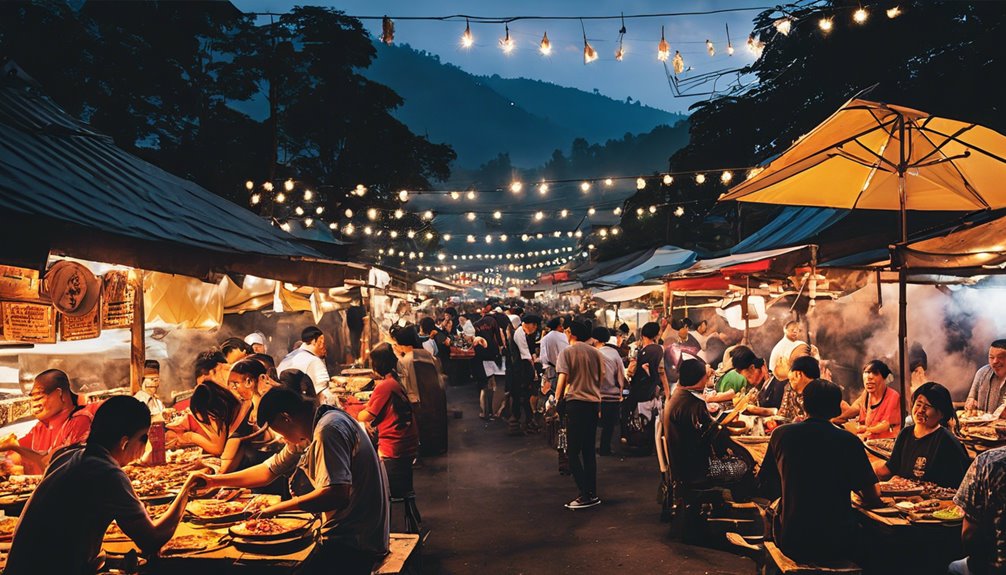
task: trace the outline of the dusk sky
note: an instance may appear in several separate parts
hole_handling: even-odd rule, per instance
[[[441,16],[459,14],[499,17],[526,16],[589,16],[704,11],[742,7],[752,10],[708,15],[626,19],[625,56],[621,63],[614,58],[621,23],[616,20],[585,20],[586,35],[600,59],[585,66],[583,62],[583,36],[580,21],[530,20],[513,22],[509,31],[517,46],[511,54],[504,56],[497,41],[505,35],[503,24],[471,24],[475,44],[469,49],[461,48],[460,39],[465,23],[397,20],[395,41],[436,54],[443,60],[474,74],[526,77],[600,93],[622,101],[628,96],[650,106],[674,112],[686,112],[689,105],[709,96],[677,97],[673,95],[661,63],[655,58],[662,24],[672,52],[680,50],[691,75],[743,66],[754,59],[744,46],[752,27],[751,20],[767,3],[754,0],[712,1],[685,0],[675,2],[640,0],[594,2],[513,0],[506,2],[464,2],[453,0],[407,2],[400,0],[344,0],[339,2],[321,1],[308,3],[333,7],[355,16]],[[290,0],[233,0],[236,7],[247,12],[284,12],[301,3]],[[539,55],[537,45],[546,31],[554,49],[550,57]],[[375,38],[381,35],[381,20],[367,20],[363,23]],[[729,25],[735,55],[727,57],[725,25]],[[705,39],[712,40],[717,53],[713,58],[706,53]]]

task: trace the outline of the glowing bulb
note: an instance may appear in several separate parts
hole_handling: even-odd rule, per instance
[[[347,218],[351,218],[353,217],[353,213],[352,209],[347,208],[344,213]]]
[[[580,186],[582,192],[587,192],[589,191],[591,186],[589,182],[583,181]]]
[[[546,183],[541,183],[538,188],[539,193],[543,195],[546,194],[549,190],[549,185]]]
[[[370,235],[374,232],[373,231],[372,227],[368,225],[369,226],[365,226],[364,231],[364,232],[366,235]]]
[[[669,44],[666,40],[664,36],[664,28],[662,25],[661,32],[661,39],[658,45],[658,52],[657,56],[658,60],[662,62],[666,62],[670,56],[669,51]]]
[[[281,192],[279,193],[278,193],[275,199],[277,203],[284,203],[286,199],[285,193]]]
[[[731,181],[732,181],[733,175],[731,171],[724,171],[721,175],[720,179],[722,183],[727,184]]]
[[[400,209],[396,209],[393,214],[395,218],[396,219],[400,219],[404,216],[404,212]]]
[[[613,211],[614,215],[621,215],[622,213],[622,208],[620,207],[616,207]]]
[[[255,193],[257,194],[252,194],[251,198],[250,199],[252,205],[256,205],[260,202],[261,198],[260,194]]]
[[[404,203],[408,201],[409,195],[408,191],[406,190],[401,190],[398,195],[399,200]]]
[[[637,178],[636,183],[637,190],[640,190],[645,189],[646,185],[646,181],[644,178],[640,177],[641,178]]]
[[[791,30],[792,26],[792,21],[788,18],[782,18],[776,20],[773,24],[777,31],[784,36],[788,36]]]
[[[574,235],[575,235],[576,238],[581,238],[583,234],[584,233],[580,230],[577,230]]]
[[[599,231],[599,235],[602,237],[606,237],[608,234],[607,229],[605,228],[601,228]]]
[[[684,215],[685,211],[683,207],[682,206],[678,206],[673,212],[675,216],[680,217]]]
[[[509,32],[508,25],[505,25],[505,37],[499,40],[499,44],[503,52],[508,55],[514,50],[515,45],[513,39],[510,37]]]
[[[522,241],[526,242],[529,240],[529,236],[527,234],[523,234],[521,237]]]
[[[735,50],[732,44],[728,39],[727,52],[728,56],[732,56],[734,54]]]
[[[541,221],[544,217],[544,213],[541,211],[539,211],[535,213],[534,218],[536,221]]]
[[[471,48],[474,42],[472,33],[470,29],[470,25],[466,19],[466,28],[461,38],[461,43],[462,47],[466,48]]]
[[[434,234],[431,232],[427,232],[425,236],[427,240],[431,240],[434,238]]]
[[[897,18],[902,12],[899,6],[896,6],[886,10],[886,14],[889,19]]]
[[[508,236],[505,234],[501,234],[499,239],[501,240],[499,241],[505,242],[508,240]],[[508,256],[511,254],[507,254]]]
[[[337,229],[337,224],[333,222],[329,224],[329,228],[333,230]]]
[[[615,53],[615,57],[616,61],[623,61],[625,52],[623,46],[620,45],[618,49],[617,49]]]
[[[514,193],[520,193],[522,190],[523,186],[521,182],[519,181],[514,181],[510,186],[510,190]]]
[[[636,212],[637,216],[641,217],[644,215],[645,211],[644,209],[640,207],[641,208],[637,208]]]
[[[423,219],[428,220],[432,220],[434,216],[433,212],[430,210],[426,210],[423,215]]]
[[[315,213],[318,215],[319,215],[323,214],[324,210],[324,208],[323,206],[319,206],[315,209]]]
[[[284,222],[280,227],[286,232],[290,232],[291,228],[290,224],[288,222]]]
[[[445,234],[441,237],[443,237],[444,241],[450,241],[452,236],[449,234]]]
[[[648,211],[652,214],[656,213],[657,209],[658,208],[654,205],[650,205],[652,206],[649,206]]]
[[[368,219],[372,220],[372,221],[377,219],[378,215],[378,211],[374,208],[370,208],[369,210],[368,208],[367,215]]]
[[[818,26],[822,32],[827,33],[831,31],[833,27],[833,22],[831,18],[821,18],[818,22]]]
[[[861,7],[853,13],[853,19],[855,23],[860,24],[865,23],[868,18],[869,14],[866,10]]]
[[[416,238],[415,237],[416,234],[415,231],[410,229],[410,230],[407,231],[407,237],[410,239]]]
[[[605,185],[610,187],[611,186],[613,185],[613,181],[612,178],[606,178],[604,181]]]
[[[486,235],[485,238],[485,243],[490,244],[492,243],[492,239],[493,239],[491,235]]]
[[[438,253],[437,256],[438,261],[443,261],[446,259],[446,255],[442,253]]]
[[[473,243],[476,241],[474,235],[468,235],[466,239],[468,243]]]
[[[367,192],[368,191],[366,187],[361,184],[358,184],[355,189],[355,194],[359,196],[359,197],[363,197]]]
[[[476,197],[476,193],[473,191],[469,191],[466,196],[468,200],[474,200]]]
[[[611,230],[611,234],[616,236],[620,233],[620,229],[617,227],[613,227]]]
[[[707,39],[706,42],[706,48],[709,55],[711,57],[715,56],[715,48],[711,40]]]
[[[263,185],[263,189],[269,192],[273,191],[274,187],[273,183],[271,182],[264,182]]]
[[[595,208],[591,207],[588,210],[588,215],[592,216],[595,215],[596,211]]]
[[[398,237],[398,232],[395,230],[393,230],[389,232],[390,237],[394,239]]]
[[[254,189],[254,182],[251,180],[245,181],[245,185],[246,189],[250,191]]]
[[[543,238],[543,234],[541,233],[537,233],[535,237],[537,238],[535,239],[541,239]]]
[[[305,227],[311,227],[313,223],[314,220],[311,218],[306,218],[304,221]]]
[[[499,212],[498,210],[493,212],[492,217],[497,220],[501,219],[502,215],[500,211]]]
[[[474,221],[476,218],[476,214],[473,212],[468,212],[466,215],[467,219],[470,221]]]
[[[292,179],[289,179],[284,182],[284,189],[288,192],[293,190],[294,188],[294,183]]]
[[[584,63],[587,64],[597,60],[598,54],[590,44],[585,40],[584,47]]]
[[[671,185],[673,182],[673,178],[670,174],[665,174],[662,180],[664,185]]]
[[[539,46],[539,50],[541,54],[545,56],[549,56],[552,50],[551,45],[546,32],[543,36]]]
[[[344,227],[344,231],[346,235],[353,235],[355,232],[355,228],[351,222]]]
[[[567,209],[564,209],[560,211],[560,216],[561,218],[565,218],[567,217],[569,213]]]
[[[451,199],[456,200],[458,200],[460,196],[459,192],[455,191],[451,191],[453,192],[450,192]]]
[[[706,179],[705,175],[700,173],[701,174],[696,174],[695,178],[695,182],[698,184],[703,184],[706,180]]]

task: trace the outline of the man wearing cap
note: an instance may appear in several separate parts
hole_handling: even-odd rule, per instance
[[[262,333],[257,331],[247,335],[244,339],[245,343],[251,346],[253,353],[258,354],[266,354],[266,336]]]
[[[317,326],[307,326],[301,333],[301,345],[285,357],[280,363],[277,369],[278,375],[289,369],[297,369],[311,377],[317,396],[322,399],[322,403],[332,403],[333,397],[328,392],[330,377],[324,360],[327,351],[326,342],[326,337]]]
[[[141,388],[134,396],[137,400],[146,405],[152,416],[162,413],[165,407],[162,401],[158,398],[157,394],[160,384],[160,365],[158,361],[154,360],[146,360],[144,365],[143,380],[141,384]]]
[[[53,453],[64,447],[86,441],[89,434],[93,415],[93,411],[77,406],[77,396],[71,391],[68,376],[60,370],[52,369],[40,373],[35,379],[30,394],[32,413],[39,421],[26,435],[19,439],[12,434],[5,438],[0,445],[0,450],[13,452],[22,462],[26,474],[41,474],[47,466]]]

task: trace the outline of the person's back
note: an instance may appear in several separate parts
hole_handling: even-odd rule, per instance
[[[714,422],[708,412],[705,402],[688,390],[680,388],[674,391],[666,404],[666,422],[672,429],[668,430],[668,436],[675,440],[667,442],[674,471],[678,475],[675,479],[687,484],[696,484],[705,481],[708,468],[710,438],[706,436]]]
[[[1006,448],[998,448],[982,452],[972,463],[954,499],[954,503],[964,511],[970,534],[965,540],[965,549],[970,555],[964,560],[969,571],[963,570],[964,565],[952,564],[949,573],[1006,573],[1006,542],[1001,535],[1006,529]]]

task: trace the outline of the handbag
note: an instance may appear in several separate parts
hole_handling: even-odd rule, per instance
[[[562,426],[559,429],[557,439],[558,467],[560,475],[570,475],[571,471],[568,452],[568,448],[567,431],[565,423],[565,418],[563,418]]]
[[[715,483],[734,483],[739,481],[748,473],[748,465],[744,460],[732,455],[717,455],[712,451],[708,461],[708,479]]]

